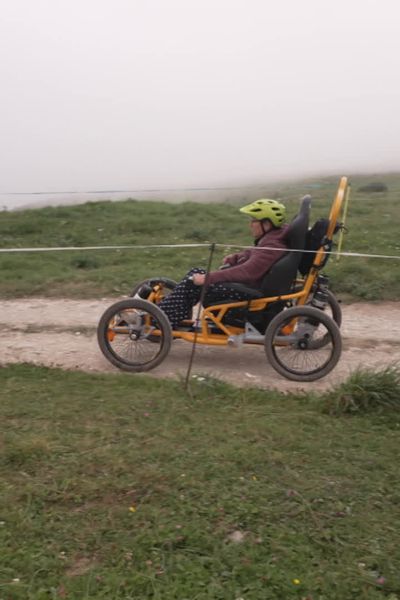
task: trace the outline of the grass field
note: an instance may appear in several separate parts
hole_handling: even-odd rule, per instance
[[[156,381],[143,376],[115,375],[90,375],[21,365],[0,369],[1,458],[0,539],[0,599],[5,600],[83,599],[242,600],[377,600],[400,599],[400,487],[398,475],[400,414],[383,406],[357,414],[329,411],[328,401],[337,409],[338,393],[323,397],[286,395],[254,389],[237,389],[210,379],[193,380],[191,396],[185,393],[180,382]],[[399,375],[396,380],[380,379],[379,388],[392,386],[392,398],[399,397]],[[345,398],[349,387],[338,394]]]
[[[400,559],[399,548],[400,486],[397,476],[400,390],[399,375],[356,374],[351,381],[321,397],[289,394],[253,389],[237,389],[206,377],[192,380],[191,395],[184,392],[182,383],[121,374],[100,376],[20,365],[0,368],[0,468],[2,487],[0,498],[0,600],[91,599],[126,600],[380,600],[400,600]],[[269,196],[284,199],[291,219],[296,213],[300,196],[308,192],[314,197],[312,219],[327,215],[339,178],[296,182],[223,196],[216,202],[171,204],[158,201],[97,202],[86,205],[1,213],[0,248],[21,247],[203,243],[249,244],[248,224],[236,209],[256,197]],[[157,274],[179,279],[192,264],[206,265],[208,248],[195,249],[84,251],[22,254],[0,253],[0,297],[45,295],[59,297],[122,296],[138,281]],[[354,179],[345,246],[346,251],[399,255],[400,174]],[[351,299],[400,299],[400,261],[342,258],[327,265],[334,291]],[[356,190],[376,178],[386,183],[389,192],[370,195]],[[218,251],[212,267],[217,268],[223,253]]]
[[[257,197],[270,196],[282,199],[286,203],[290,219],[296,214],[300,196],[310,192],[313,197],[312,221],[327,214],[338,184],[339,177],[286,183],[281,185],[244,189],[236,193],[221,193],[220,202],[200,203],[186,202],[179,204],[146,201],[100,202],[68,207],[54,207],[16,212],[2,212],[0,220],[0,248],[20,247],[202,243],[249,244],[251,241],[246,221],[236,208]],[[41,295],[73,297],[119,296],[128,292],[134,283],[150,276],[162,275],[178,279],[193,265],[207,265],[208,248],[197,249],[166,249],[83,251],[25,254],[0,254],[0,296],[5,297]],[[345,239],[344,250],[354,252],[400,255],[400,244],[398,235],[400,219],[400,174],[350,178],[353,188],[347,224],[349,231]],[[338,264],[333,258],[328,264],[327,271],[331,278],[334,291],[355,299],[376,300],[400,298],[400,261],[343,257]],[[367,183],[378,179],[389,187],[386,193],[368,194],[357,190]],[[217,268],[223,255],[221,250],[215,256],[213,268]]]

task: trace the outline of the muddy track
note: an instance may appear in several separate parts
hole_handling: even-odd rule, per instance
[[[378,304],[359,303],[342,306],[343,314],[342,334],[344,347],[340,363],[325,379],[312,383],[298,383],[285,380],[272,369],[266,360],[263,348],[258,346],[243,346],[239,349],[197,346],[192,374],[209,374],[238,385],[252,385],[283,390],[310,389],[324,389],[345,379],[351,371],[360,366],[369,367],[380,367],[400,361],[400,302],[386,302]],[[72,300],[36,298],[32,299],[0,301],[0,323],[1,333],[0,364],[23,362],[94,372],[120,372],[103,357],[97,345],[96,326],[102,312],[116,299],[86,300]],[[155,377],[170,377],[185,376],[192,347],[186,342],[174,341],[171,352],[164,363],[149,373]]]

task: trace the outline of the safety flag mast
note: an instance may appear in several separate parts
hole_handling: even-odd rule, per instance
[[[345,231],[345,227],[347,218],[348,208],[350,198],[351,186],[348,182],[346,187],[344,204],[343,211],[343,218],[342,225],[339,236],[337,253],[336,262],[339,262],[340,258],[340,254],[342,249],[343,243],[343,239]]]

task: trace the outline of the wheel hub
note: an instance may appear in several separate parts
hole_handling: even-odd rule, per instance
[[[135,341],[137,341],[140,337],[140,332],[134,330],[129,333],[129,336],[130,340]]]
[[[308,349],[309,345],[309,340],[305,338],[302,338],[298,343],[298,348],[302,350],[304,350]]]

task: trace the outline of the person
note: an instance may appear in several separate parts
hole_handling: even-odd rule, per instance
[[[232,301],[248,300],[252,297],[244,290],[237,290],[232,284],[242,284],[253,289],[259,289],[265,275],[276,261],[284,255],[287,249],[286,237],[289,226],[285,224],[286,214],[286,207],[276,200],[268,199],[259,199],[239,209],[242,213],[250,217],[250,227],[254,240],[254,248],[249,248],[225,257],[221,268],[208,274],[204,305],[208,305]],[[200,300],[201,288],[206,283],[206,273],[204,269],[195,267],[190,270],[169,295],[164,298],[158,305],[167,316],[173,328],[177,328],[183,320],[191,318],[193,306]],[[256,250],[265,246],[266,250]]]

